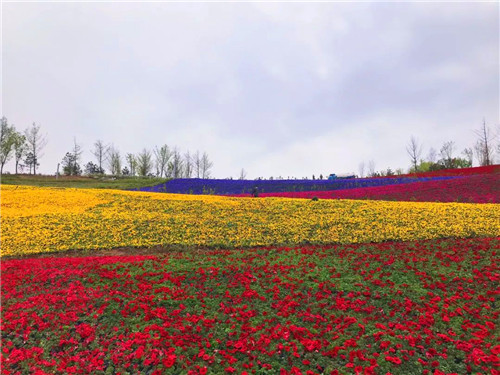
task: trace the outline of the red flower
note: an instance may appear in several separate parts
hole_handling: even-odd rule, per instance
[[[176,355],[174,354],[169,354],[162,362],[165,367],[168,368],[172,367],[175,363],[176,359]]]
[[[400,358],[399,357],[395,357],[387,356],[385,358],[386,360],[395,364],[401,364],[402,362]]]

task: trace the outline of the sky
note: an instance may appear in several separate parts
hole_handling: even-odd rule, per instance
[[[424,158],[431,147],[439,150],[445,141],[455,141],[456,156],[475,143],[474,130],[479,129],[484,118],[493,131],[499,130],[499,3],[390,3],[386,2],[298,3],[149,3],[92,2],[40,3],[4,2],[2,8],[2,114],[21,131],[36,122],[47,139],[38,171],[52,175],[75,139],[83,147],[82,164],[95,160],[91,152],[94,142],[99,139],[114,146],[123,155],[166,144],[182,151],[206,151],[213,162],[212,176],[218,178],[238,178],[243,167],[248,178],[299,177],[333,173],[359,173],[359,165],[373,160],[376,170],[409,168],[410,162],[406,147],[412,135],[422,144]],[[14,163],[10,162],[5,169],[12,171]]]

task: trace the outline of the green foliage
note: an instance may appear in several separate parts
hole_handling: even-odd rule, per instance
[[[0,137],[0,173],[3,173],[3,168],[6,162],[11,159],[13,155],[14,147],[16,140],[16,131],[14,126],[8,124],[7,118],[3,117],[1,120]]]
[[[44,187],[58,187],[81,188],[114,189],[119,189],[126,190],[161,184],[167,182],[169,179],[161,178],[135,177],[120,177],[114,178],[107,176],[60,176],[57,179],[55,176],[25,175],[2,175],[1,184],[10,185],[22,185]]]
[[[471,161],[466,159],[457,157],[452,159],[440,159],[435,163],[428,161],[422,160],[417,166],[417,170],[413,167],[409,168],[409,173],[419,173],[433,171],[448,169],[453,169],[468,168],[472,167]]]
[[[29,167],[29,173],[31,174],[32,169],[35,170],[37,166],[39,166],[38,158],[31,152],[28,152],[25,157],[25,159],[24,161],[26,166]]]
[[[14,144],[13,144],[15,160],[15,172],[17,175],[18,171],[18,167],[19,163],[26,152],[28,145],[27,147],[26,140],[26,136],[20,133],[16,132],[15,131],[14,138]]]
[[[101,174],[101,175],[105,173],[104,172],[103,168],[99,168],[99,166],[91,161],[85,165],[85,174],[89,176]]]
[[[81,175],[82,171],[75,154],[69,152],[68,151],[62,161],[63,173],[68,176],[76,176]]]

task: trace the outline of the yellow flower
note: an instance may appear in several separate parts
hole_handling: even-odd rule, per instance
[[[146,247],[171,244],[230,247],[263,245],[313,243],[321,244],[337,242],[344,243],[377,242],[392,240],[411,240],[444,237],[499,236],[500,232],[500,212],[498,204],[480,204],[329,200],[316,201],[284,198],[243,198],[133,192],[112,190],[44,188],[1,186],[1,254],[5,256],[76,249],[93,249],[129,246]]]

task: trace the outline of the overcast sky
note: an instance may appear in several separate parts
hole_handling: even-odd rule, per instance
[[[237,177],[244,167],[248,178],[276,176],[308,176],[338,172],[358,172],[359,162],[373,160],[377,169],[409,168],[410,163],[405,148],[412,134],[423,144],[423,157],[432,146],[438,150],[445,141],[455,140],[457,154],[474,143],[474,130],[480,127],[483,119],[494,129],[499,129],[499,3],[486,3],[149,3],[4,3],[2,25],[2,114],[20,130],[36,122],[48,139],[39,171],[52,175],[75,138],[84,147],[83,164],[92,159],[91,149],[97,138],[113,144],[123,154],[165,144],[183,151],[206,151],[214,162],[213,175],[218,178]]]

